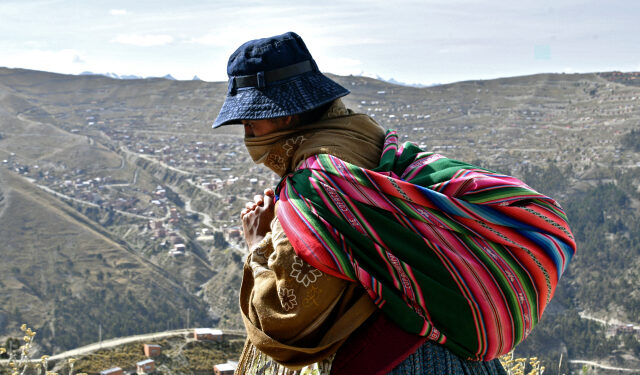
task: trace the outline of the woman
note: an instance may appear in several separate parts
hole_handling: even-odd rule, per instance
[[[282,373],[361,374],[496,374],[505,373],[497,359],[483,361],[505,351],[506,345],[495,346],[487,337],[519,341],[534,323],[525,322],[522,331],[504,329],[503,319],[512,317],[507,313],[496,317],[499,334],[476,332],[471,317],[487,314],[481,302],[475,311],[460,313],[460,321],[440,319],[460,312],[446,310],[477,303],[463,298],[454,278],[442,270],[444,261],[431,254],[415,256],[424,249],[425,228],[448,233],[452,231],[435,222],[425,226],[423,218],[414,224],[401,213],[387,212],[397,208],[394,197],[381,195],[374,189],[389,181],[403,195],[415,186],[400,180],[397,156],[406,155],[405,149],[399,149],[393,132],[386,133],[371,117],[348,110],[339,98],[350,92],[322,74],[299,36],[294,33],[287,34],[246,42],[231,55],[228,66],[229,90],[213,128],[229,124],[244,124],[246,149],[256,163],[262,163],[284,178],[278,186],[279,200],[276,211],[276,194],[270,188],[247,204],[241,215],[245,237],[250,253],[245,265],[240,304],[248,338],[237,370],[239,374]],[[338,185],[363,172],[367,177],[357,185],[349,185],[354,193],[344,196]],[[438,176],[461,170],[461,163],[438,157],[445,165]],[[463,242],[478,236],[471,229],[459,235]],[[523,187],[521,197],[531,200],[537,193]],[[343,211],[344,220],[331,216],[330,209]],[[495,304],[514,309],[512,298]],[[432,249],[440,249],[436,238],[429,242]],[[372,227],[363,227],[367,217],[373,218]],[[364,222],[350,212],[364,212]],[[418,152],[410,160],[418,160],[427,154]],[[367,194],[381,198],[367,203]],[[500,185],[511,183],[511,187],[522,186],[502,179]],[[485,348],[475,349],[476,342],[486,343]],[[335,168],[333,177],[322,174]],[[365,187],[375,178],[384,179]],[[521,302],[518,312],[528,302]]]

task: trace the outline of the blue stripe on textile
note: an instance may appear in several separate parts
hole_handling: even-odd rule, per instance
[[[538,230],[540,229],[515,219],[505,214],[500,212],[489,205],[475,204],[458,199],[456,202],[470,211],[479,216],[481,220],[506,227],[524,230]]]
[[[460,199],[456,199],[455,202],[447,196],[424,187],[416,186],[441,210],[448,214],[470,219],[480,219],[495,224],[515,229],[530,230],[536,230],[537,228],[517,220],[497,211],[489,205],[485,205],[470,203]],[[471,212],[478,217],[470,216],[466,210]],[[464,207],[464,210],[459,207],[460,206]]]
[[[537,245],[551,258],[555,265],[556,276],[557,276],[556,280],[559,280],[571,258],[573,254],[572,248],[561,240],[553,240],[549,236],[533,231],[523,231],[525,230],[519,232]]]
[[[437,207],[441,210],[448,214],[470,219],[473,219],[466,212],[455,205],[447,196],[443,194],[427,188],[422,186],[414,185],[418,190],[432,202]]]

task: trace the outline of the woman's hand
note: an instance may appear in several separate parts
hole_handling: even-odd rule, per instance
[[[262,240],[270,230],[270,224],[275,215],[274,206],[275,192],[271,189],[265,189],[264,195],[254,195],[254,202],[247,202],[244,209],[241,212],[241,218],[243,226],[245,241],[250,250]]]

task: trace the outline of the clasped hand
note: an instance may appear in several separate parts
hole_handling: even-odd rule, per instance
[[[244,209],[241,212],[241,218],[243,225],[244,237],[249,250],[262,241],[266,235],[270,230],[270,224],[275,215],[274,206],[275,192],[271,189],[266,189],[263,195],[254,195],[254,202],[247,202]]]

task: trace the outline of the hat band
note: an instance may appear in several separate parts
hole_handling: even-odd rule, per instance
[[[269,83],[285,79],[305,73],[314,70],[310,60],[305,61],[280,68],[265,72],[259,72],[253,75],[237,76],[230,77],[230,87],[240,88],[251,87],[264,88]]]

